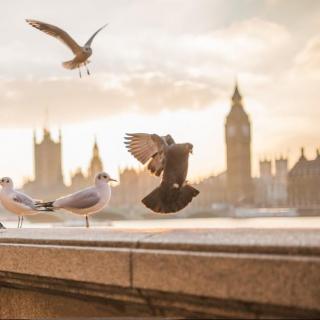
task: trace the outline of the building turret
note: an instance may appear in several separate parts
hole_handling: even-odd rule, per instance
[[[98,146],[96,136],[94,142],[92,160],[91,158],[90,165],[88,171],[88,175],[90,179],[93,179],[97,173],[103,171],[103,166],[102,161],[100,157],[99,147]]]
[[[266,160],[266,159],[264,160],[259,162],[260,170],[260,177],[263,178],[271,178],[272,176],[272,162],[270,160]]]
[[[51,137],[50,131],[46,128],[43,128],[43,139],[37,144],[35,133],[33,138],[34,144],[34,154],[35,176],[35,183],[41,188],[43,187],[48,188],[62,186],[64,186],[62,171],[62,157],[61,142],[55,142]]]

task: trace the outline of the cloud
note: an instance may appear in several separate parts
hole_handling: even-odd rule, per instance
[[[172,110],[185,109],[198,109],[208,106],[221,96],[219,87],[212,84],[199,81],[174,78],[159,72],[157,73],[138,73],[119,75],[101,75],[96,78],[73,79],[67,78],[45,79],[41,80],[37,79],[0,80],[0,99],[1,111],[7,122],[16,125],[35,125],[42,121],[45,108],[49,108],[51,121],[59,124],[93,119],[121,113],[135,111],[145,113],[154,113],[166,109]]]
[[[228,73],[240,70],[258,70],[269,68],[269,64],[274,64],[274,60],[281,60],[282,54],[288,46],[293,38],[284,26],[258,18],[253,18],[235,22],[224,28],[198,33],[173,34],[151,30],[144,32],[138,36],[124,35],[121,41],[115,36],[110,35],[106,42],[97,44],[101,56],[108,57],[103,61],[98,61],[102,69],[110,69],[115,72],[125,68],[129,70],[141,69],[148,70],[157,70],[164,72],[186,73],[191,70],[195,73],[216,78],[218,73],[220,79]]]
[[[297,55],[295,59],[296,67],[298,71],[300,71],[311,74],[312,75],[319,75],[320,77],[320,36],[316,36],[309,40],[306,45]]]
[[[251,86],[270,80],[270,75],[277,66],[280,54],[290,45],[291,35],[284,26],[259,18],[252,18],[233,22],[225,27],[213,28],[203,31],[171,32],[165,28],[140,28],[126,32],[117,29],[116,23],[99,36],[94,44],[94,52],[91,66],[92,76],[78,79],[77,73],[62,69],[60,62],[69,59],[68,50],[55,40],[24,26],[23,31],[26,35],[26,42],[21,39],[6,43],[0,61],[4,67],[4,72],[0,81],[0,105],[7,123],[29,125],[33,126],[42,121],[44,110],[49,107],[52,121],[57,122],[75,122],[134,111],[142,113],[154,113],[165,109],[174,111],[184,109],[198,110],[209,107],[230,94],[230,84],[236,75],[243,74]],[[190,3],[189,12],[195,5]],[[71,34],[77,33],[71,29]]]

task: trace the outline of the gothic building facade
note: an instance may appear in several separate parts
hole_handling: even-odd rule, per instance
[[[43,138],[39,143],[37,140],[36,133],[34,132],[33,140],[34,146],[34,173],[35,179],[27,181],[23,186],[23,190],[35,197],[42,199],[48,200],[48,197],[57,197],[67,190],[64,182],[62,170],[62,139],[61,132],[59,132],[59,137],[58,141],[54,141],[49,130],[45,128],[43,130]]]
[[[113,206],[120,207],[130,213],[136,210],[141,211],[146,211],[145,207],[142,205],[141,200],[144,197],[159,185],[160,182],[158,177],[151,175],[147,168],[141,169],[139,170],[131,168],[126,168],[119,171],[119,182],[121,183],[114,187],[112,191],[112,196],[111,205]]]
[[[295,207],[301,209],[320,209],[320,154],[318,150],[314,159],[310,160],[307,159],[304,154],[304,150],[302,147],[300,158],[295,164],[289,172],[288,179],[288,201],[290,206]]]
[[[243,107],[242,97],[236,84],[233,96],[231,109],[226,119],[225,128],[226,149],[227,167],[227,185],[228,201],[235,205],[251,204],[254,198],[252,178],[251,177],[251,127],[249,118]]]
[[[94,180],[96,174],[103,171],[103,164],[100,155],[100,153],[96,138],[95,139],[92,153],[92,157],[86,174],[82,172],[81,168],[78,168],[75,173],[71,175],[71,185],[70,187],[71,191],[74,191],[88,186],[92,184]]]
[[[34,197],[45,200],[50,200],[90,185],[93,181],[96,173],[103,171],[103,167],[98,146],[97,141],[94,142],[92,158],[86,175],[82,173],[81,169],[78,169],[71,177],[71,186],[65,186],[62,168],[62,136],[60,131],[58,141],[54,141],[49,130],[45,128],[43,131],[43,139],[38,143],[35,132],[33,137],[34,147],[34,180],[29,180],[23,185],[22,189]]]
[[[276,159],[274,163],[275,167],[275,172],[273,175],[272,166],[273,164],[271,160],[263,160],[259,162],[260,168],[260,175],[258,179],[255,179],[255,204],[260,207],[274,207],[278,206],[282,207],[287,205],[287,187],[288,165],[288,161],[285,157],[281,157]]]

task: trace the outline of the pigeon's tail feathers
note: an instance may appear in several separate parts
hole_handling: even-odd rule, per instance
[[[195,197],[199,194],[199,191],[190,185],[187,184],[180,188],[172,188],[168,189],[166,186],[161,185],[155,189],[141,201],[143,204],[154,212],[166,214],[167,213],[174,213],[179,211],[186,207],[192,200]]]
[[[148,208],[155,212],[157,212],[162,213],[164,209],[164,204],[162,199],[163,197],[162,196],[163,192],[161,186],[160,186],[155,189],[148,195],[144,198],[142,199],[142,203]]]

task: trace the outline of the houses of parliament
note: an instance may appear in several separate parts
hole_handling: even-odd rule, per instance
[[[34,168],[35,180],[29,180],[23,185],[22,189],[36,197],[43,200],[53,199],[69,192],[73,192],[81,188],[86,187],[92,184],[94,177],[98,172],[103,171],[103,165],[100,156],[97,141],[95,140],[93,147],[91,160],[85,175],[79,168],[71,177],[71,186],[66,186],[64,182],[62,168],[62,135],[60,130],[58,141],[54,141],[49,130],[45,127],[43,130],[43,139],[38,143],[35,131],[33,138],[34,150]]]
[[[264,159],[260,161],[260,173],[258,177],[252,177],[251,166],[251,124],[250,119],[244,108],[243,101],[238,85],[236,84],[231,99],[231,108],[225,119],[226,170],[218,175],[209,177],[196,184],[201,193],[191,204],[187,210],[202,209],[210,211],[215,204],[227,203],[237,207],[245,206],[268,207],[290,206],[297,208],[320,208],[320,193],[314,190],[320,190],[320,153],[318,150],[315,160],[307,160],[302,149],[300,160],[288,171],[288,159],[281,157],[275,160],[275,171],[271,160]],[[34,197],[45,200],[50,200],[85,187],[91,185],[96,174],[104,169],[100,156],[99,149],[96,139],[93,146],[91,159],[85,174],[79,168],[71,177],[71,186],[65,186],[62,170],[62,136],[60,131],[58,141],[54,141],[49,130],[44,127],[42,140],[38,142],[35,132],[33,137],[34,147],[34,180],[27,181],[22,189]],[[130,168],[125,168],[119,172],[119,184],[113,188],[113,195],[110,205],[114,207],[120,207],[127,212],[136,208],[140,210],[144,209],[141,203],[142,197],[159,184],[158,178],[150,175],[146,169],[137,170]]]
[[[37,141],[36,133],[34,132],[33,138],[34,156],[34,180],[30,180],[26,181],[22,188],[26,192],[36,198],[46,200],[51,200],[64,195],[92,185],[96,174],[104,170],[97,141],[96,138],[93,146],[91,159],[85,174],[79,167],[71,176],[71,183],[68,187],[64,182],[62,166],[62,148],[63,138],[60,130],[58,141],[54,141],[49,130],[44,127],[41,141]],[[143,208],[140,202],[141,198],[158,184],[158,179],[152,176],[145,170],[138,170],[130,168],[126,168],[119,171],[120,185],[113,187],[111,205],[126,209],[136,207]]]

